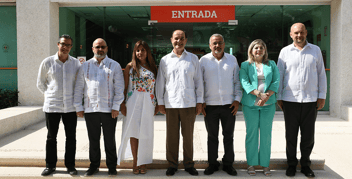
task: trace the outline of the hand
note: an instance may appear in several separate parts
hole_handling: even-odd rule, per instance
[[[125,103],[123,102],[120,107],[121,112],[125,117],[127,115],[127,111]]]
[[[157,105],[156,104],[155,109],[154,115],[158,115],[157,114],[159,111],[159,105]]]
[[[111,114],[113,119],[117,118],[119,114],[119,111],[113,110],[112,109]]]
[[[260,96],[261,100],[265,100],[266,101],[270,98],[270,94],[268,93],[260,93]]]
[[[205,118],[206,114],[205,110],[206,106],[206,103],[203,103],[202,106],[202,113],[204,116]]]
[[[260,99],[257,104],[259,106],[264,106],[265,102],[265,100]]]
[[[201,103],[197,103],[196,108],[196,115],[198,115],[202,112],[203,108],[203,104]]]
[[[277,100],[277,105],[281,108],[279,109],[283,110],[283,101],[281,100]]]
[[[234,108],[231,112],[233,115],[234,117],[236,115],[239,107],[239,102],[238,101],[234,101],[231,105],[230,108]]]
[[[317,110],[319,110],[323,108],[325,104],[325,99],[317,99]]]
[[[159,105],[159,112],[163,114],[166,114],[165,105]]]
[[[78,117],[79,117],[83,118],[84,116],[84,111],[79,111],[81,112],[76,112],[77,116]]]

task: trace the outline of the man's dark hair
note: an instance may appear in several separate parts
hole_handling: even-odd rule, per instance
[[[59,36],[58,41],[59,43],[61,38],[70,39],[73,44],[73,40],[71,36],[67,34],[62,34],[64,35]]]
[[[172,38],[175,31],[179,30],[184,32],[185,36],[186,39],[187,37],[186,31],[179,29],[177,29],[173,31],[172,34],[171,38]]]

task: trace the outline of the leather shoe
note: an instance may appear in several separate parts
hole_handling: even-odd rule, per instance
[[[108,172],[109,177],[110,176],[114,176],[118,174],[117,173],[116,169],[109,169]]]
[[[307,177],[315,177],[315,175],[313,171],[311,170],[309,166],[305,166],[301,168],[301,173],[302,173]]]
[[[237,175],[237,171],[234,169],[232,165],[225,165],[227,166],[223,166],[223,171],[224,171],[230,175],[235,176]]]
[[[177,168],[169,167],[166,172],[166,175],[169,176],[173,176],[177,170]]]
[[[67,170],[68,174],[73,175],[77,175],[77,170],[73,167],[69,167],[71,168],[67,168]]]
[[[289,166],[287,170],[286,171],[286,176],[295,176],[296,170],[296,166]]]
[[[41,174],[43,176],[47,176],[53,173],[56,169],[57,168],[45,168]]]
[[[185,172],[186,171],[191,175],[197,176],[198,175],[198,171],[193,167],[188,167],[190,168],[185,168]]]
[[[214,173],[214,172],[219,170],[219,169],[218,165],[211,165],[211,164],[205,169],[204,174],[206,175],[210,175]]]
[[[89,168],[84,175],[85,176],[92,176],[94,174],[99,172],[99,168]]]

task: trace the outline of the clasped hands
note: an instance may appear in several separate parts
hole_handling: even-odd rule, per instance
[[[269,94],[271,93],[259,93],[257,97],[260,97],[260,99],[257,104],[259,106],[264,106],[264,105],[269,99],[271,95]]]

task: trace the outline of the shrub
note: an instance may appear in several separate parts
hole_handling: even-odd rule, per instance
[[[0,89],[0,109],[8,108],[9,107],[18,106],[19,102],[18,101],[18,95],[19,91],[16,89],[17,90]]]

